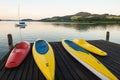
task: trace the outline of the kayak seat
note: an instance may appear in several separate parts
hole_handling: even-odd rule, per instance
[[[72,48],[77,51],[80,51],[88,54],[90,53],[76,44],[69,40],[65,40],[65,44],[66,43]]]
[[[18,49],[23,49],[28,48],[28,45],[23,42],[21,42],[21,43],[16,45],[15,47]]]
[[[47,52],[49,48],[47,43],[43,40],[39,40],[35,42],[35,47],[36,51],[40,54],[44,54],[47,53]]]

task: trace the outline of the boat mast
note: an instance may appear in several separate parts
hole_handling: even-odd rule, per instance
[[[20,22],[20,3],[18,6],[18,19],[19,17],[18,21]]]

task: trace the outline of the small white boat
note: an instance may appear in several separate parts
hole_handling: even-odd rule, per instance
[[[27,26],[24,21],[19,21],[19,24],[16,24],[16,26],[24,27]]]

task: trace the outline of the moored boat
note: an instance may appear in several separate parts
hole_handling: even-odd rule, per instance
[[[25,22],[23,21],[19,21],[18,25],[17,23],[16,26],[20,27],[24,27],[27,26]]]

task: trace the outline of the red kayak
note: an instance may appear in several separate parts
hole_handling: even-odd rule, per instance
[[[10,54],[5,65],[6,68],[14,68],[20,65],[26,57],[27,56],[30,49],[30,43],[25,41],[23,42],[21,42],[17,44],[16,45]]]

